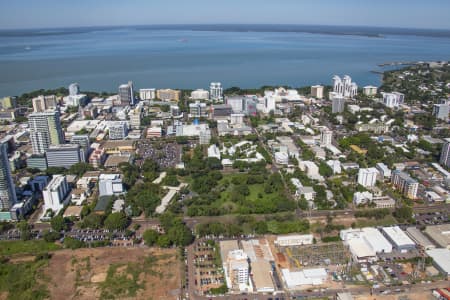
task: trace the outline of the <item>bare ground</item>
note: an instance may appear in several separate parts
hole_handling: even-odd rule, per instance
[[[152,266],[152,272],[139,274],[139,281],[142,282],[144,288],[139,290],[134,297],[120,297],[120,299],[151,299],[155,300],[164,299],[176,299],[180,293],[179,289],[180,283],[180,263],[176,256],[176,250],[169,250],[142,248],[97,248],[93,249],[62,250],[54,252],[45,274],[50,280],[48,286],[50,293],[52,299],[97,299],[101,298],[101,284],[106,281],[108,270],[112,264],[125,265],[129,263],[136,263],[139,265],[147,256],[159,257]],[[115,273],[123,273],[126,267],[118,267]]]

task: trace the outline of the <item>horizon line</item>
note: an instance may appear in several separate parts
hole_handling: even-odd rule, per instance
[[[105,25],[91,25],[69,26],[61,26],[39,27],[13,27],[4,29],[0,29],[0,31],[27,30],[48,30],[63,29],[94,28],[116,28],[133,27],[156,26],[210,26],[214,25],[219,26],[234,26],[238,25],[243,26],[314,26],[333,27],[362,28],[387,29],[402,29],[417,30],[440,31],[445,31],[450,32],[450,28],[431,28],[417,27],[395,26],[364,25],[348,25],[319,24],[289,23],[156,23],[154,24],[133,24],[111,25],[113,24]]]

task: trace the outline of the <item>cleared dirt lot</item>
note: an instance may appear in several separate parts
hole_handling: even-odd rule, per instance
[[[165,250],[142,248],[98,248],[94,249],[63,250],[54,252],[45,273],[50,281],[48,287],[52,299],[170,299],[176,299],[180,293],[180,263],[175,250]]]

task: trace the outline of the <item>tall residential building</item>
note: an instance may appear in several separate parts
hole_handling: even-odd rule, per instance
[[[345,75],[342,79],[338,76],[336,74],[333,78],[333,91],[347,98],[351,98],[357,95],[358,91],[358,87],[356,83],[352,82],[351,76]]]
[[[331,145],[332,143],[332,138],[333,132],[327,128],[325,128],[321,130],[321,136],[320,143],[323,145]]]
[[[115,121],[117,122],[109,122],[108,126],[109,132],[109,139],[112,140],[119,140],[124,139],[127,137],[128,131],[127,123],[125,122]]]
[[[212,82],[210,85],[210,99],[214,101],[222,101],[223,99],[223,89],[221,83],[217,82]]]
[[[358,174],[358,184],[359,184],[365,187],[372,187],[375,185],[377,178],[378,174],[378,170],[375,168],[360,168]]]
[[[225,104],[230,105],[233,113],[242,113],[244,110],[244,101],[243,96],[235,96],[231,97],[226,97],[225,100]]]
[[[0,143],[0,211],[8,211],[17,201],[14,183],[11,173],[10,164],[7,153],[7,143]]]
[[[57,108],[57,99],[55,95],[51,95],[45,96],[42,95],[32,99],[32,103],[34,112],[43,112],[48,110],[52,110]]]
[[[379,172],[381,180],[388,179],[392,178],[391,177],[392,171],[383,163],[377,163],[376,166],[376,168]]]
[[[69,85],[69,95],[71,96],[75,96],[79,94],[80,92],[80,88],[78,83],[73,83]]]
[[[449,120],[449,114],[450,108],[449,101],[442,99],[439,104],[434,104],[433,109],[433,113],[432,111],[433,116],[440,120],[447,121]]]
[[[80,145],[76,144],[64,144],[60,145],[51,145],[46,153],[48,167],[60,167],[69,168],[73,165],[79,163],[83,161],[80,152]]]
[[[196,103],[191,103],[189,104],[189,108],[190,116],[193,118],[207,117],[208,116],[208,112],[207,108],[206,103],[202,103],[198,101],[194,102]]]
[[[276,99],[273,95],[269,94],[266,94],[264,98],[264,113],[268,114],[272,111],[273,112],[275,112],[276,106]]]
[[[137,105],[135,109],[130,110],[129,114],[128,114],[130,122],[130,127],[135,129],[139,129],[141,125],[142,113],[142,106],[138,105]]]
[[[126,84],[123,84],[119,86],[119,96],[121,104],[128,104],[132,106],[135,104],[134,92],[133,85],[132,81],[130,81]]]
[[[50,209],[55,212],[60,211],[64,207],[66,199],[68,195],[70,190],[65,175],[54,175],[52,179],[45,188],[43,192],[44,204],[44,211]]]
[[[378,88],[374,86],[365,86],[363,89],[363,94],[370,97],[375,96],[377,94]]]
[[[154,100],[156,97],[156,89],[152,88],[150,89],[140,89],[139,91],[140,99],[143,100]]]
[[[60,120],[60,113],[56,110],[51,111],[39,112],[30,114],[28,118],[28,122],[30,133],[30,138],[32,145],[33,150],[33,154],[42,154],[46,152],[50,145],[58,145],[63,143],[64,141],[63,131],[62,130]]]
[[[80,157],[82,162],[87,162],[89,157],[90,147],[90,143],[89,136],[87,135],[73,135],[71,138],[70,143],[72,144],[76,144],[80,145]]]
[[[157,93],[156,97],[162,101],[179,101],[181,97],[181,91],[177,90],[167,89],[160,89],[156,91],[158,92]]]
[[[171,105],[170,108],[170,112],[172,117],[175,117],[180,116],[180,109],[178,105]]]
[[[17,99],[16,97],[12,97],[8,96],[9,97],[5,97],[1,99],[0,100],[0,108],[5,109],[12,109],[16,107],[17,105]]]
[[[205,100],[209,99],[209,95],[210,95],[208,91],[202,89],[198,89],[196,90],[191,92],[191,98],[195,100]]]
[[[340,113],[344,112],[345,108],[345,98],[339,95],[332,97],[332,112],[333,114]]]
[[[440,164],[445,167],[450,168],[450,138],[446,138],[445,141],[445,142],[442,147],[440,159]]]
[[[403,104],[404,102],[404,94],[398,92],[386,93],[383,92],[382,94],[383,98],[383,104],[387,107],[392,108],[396,108]]]
[[[416,199],[418,190],[419,184],[416,180],[410,177],[407,173],[397,170],[396,170],[392,172],[392,177],[391,181],[395,187],[399,191],[406,196],[411,199]]]
[[[320,85],[314,85],[316,86],[311,86],[311,96],[316,98],[319,99],[323,99],[324,91],[324,87]]]

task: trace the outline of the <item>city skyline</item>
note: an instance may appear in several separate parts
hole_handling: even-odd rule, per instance
[[[450,2],[441,0],[432,0],[427,2],[402,0],[393,2],[382,0],[376,2],[348,0],[338,2],[329,0],[313,1],[309,0],[301,1],[286,0],[281,3],[273,1],[265,2],[262,6],[259,1],[249,0],[244,3],[233,0],[221,3],[202,0],[187,3],[181,0],[159,1],[148,2],[141,0],[135,0],[132,5],[115,0],[110,1],[98,0],[93,5],[91,1],[83,0],[73,3],[63,1],[45,0],[37,2],[26,0],[7,2],[3,0],[0,3],[0,29],[22,29],[102,26],[160,25],[174,24],[291,24],[314,25],[388,27],[436,29],[450,29],[450,20],[447,13],[450,9]]]

